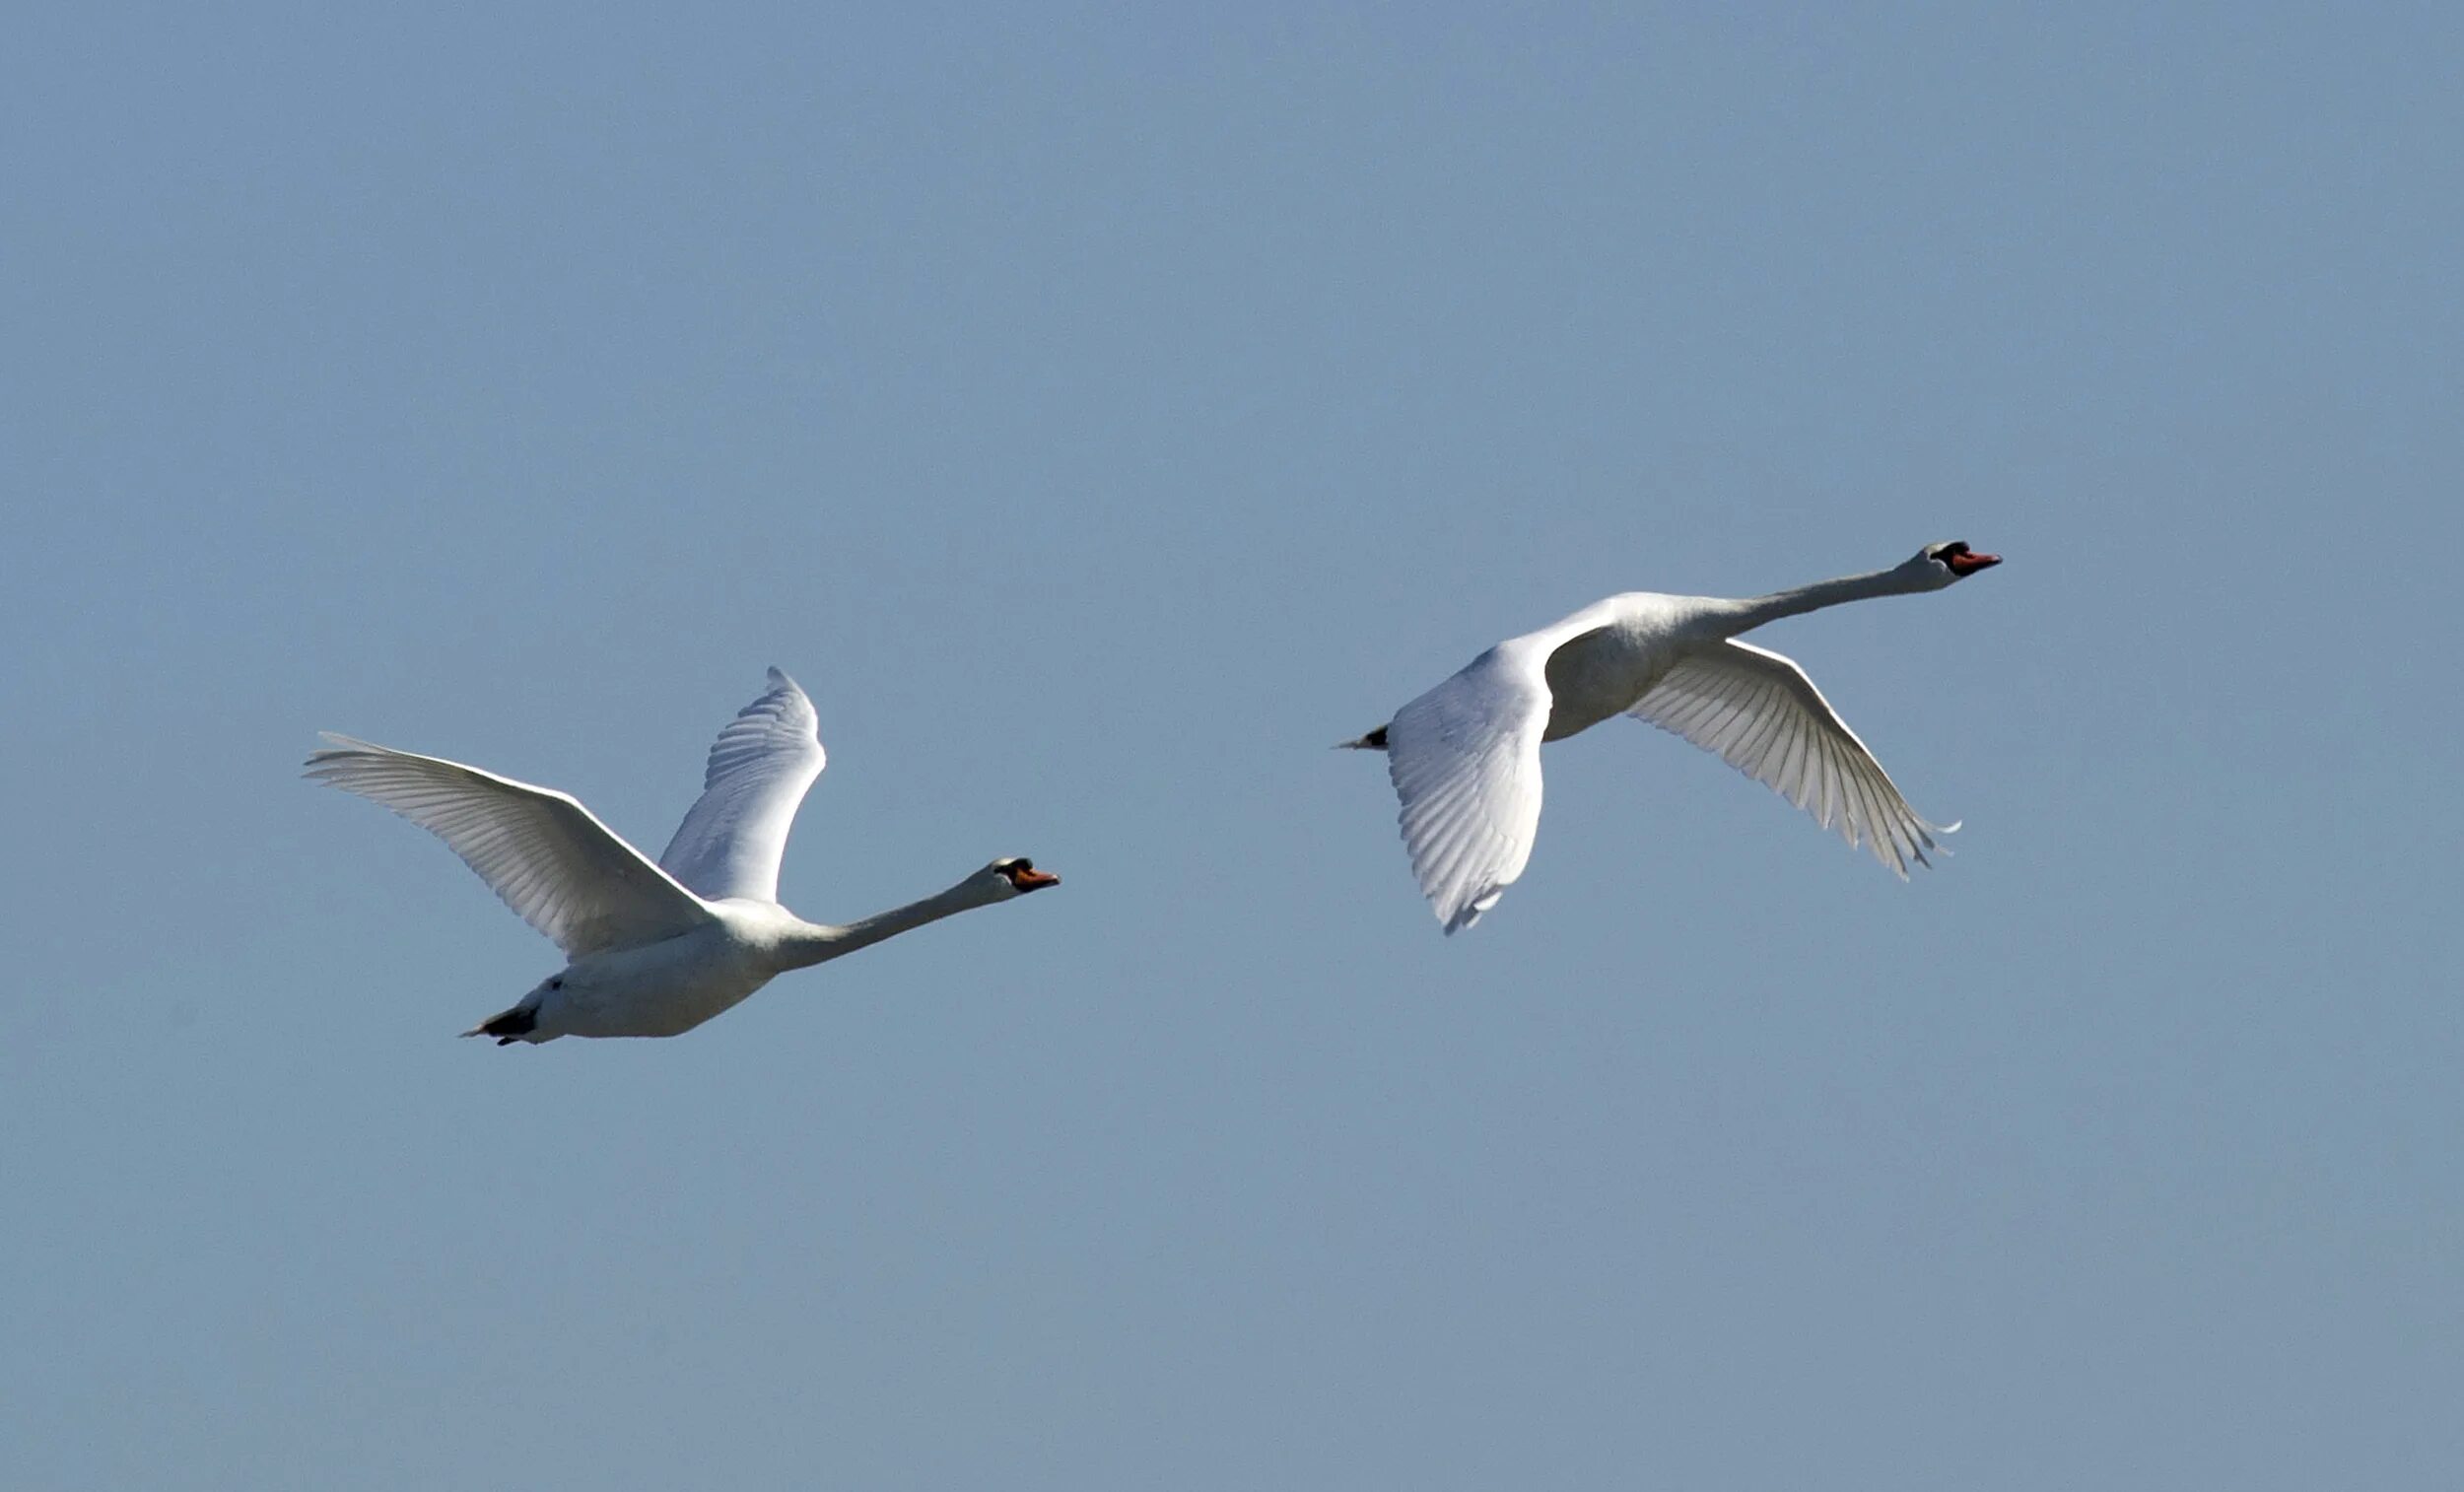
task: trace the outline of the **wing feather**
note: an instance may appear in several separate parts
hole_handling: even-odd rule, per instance
[[[781,864],[791,826],[802,799],[825,766],[826,756],[817,734],[817,717],[808,697],[787,675],[774,667],[768,671],[769,689],[720,731],[709,754],[703,794],[688,813],[660,858],[660,866],[682,884],[710,900],[742,898],[775,903]]]
[[[1526,867],[1542,803],[1539,750],[1551,704],[1543,670],[1549,648],[1521,638],[1493,648],[1397,712],[1388,729],[1389,775],[1401,801],[1400,823],[1420,888],[1449,935],[1473,925]]]
[[[1722,644],[1689,652],[1652,687],[1628,712],[1705,748],[1811,813],[1825,830],[1835,826],[1852,848],[1863,843],[1882,863],[1905,880],[1909,863],[1930,864],[1925,851],[1941,849],[1937,840],[1958,826],[1934,826],[1911,808],[1880,764],[1792,659],[1732,639]]]
[[[440,758],[416,755],[325,732],[329,746],[308,756],[304,775],[373,800],[437,835],[517,914],[574,959],[602,950],[658,942],[713,919],[709,908],[608,829],[572,796]]]

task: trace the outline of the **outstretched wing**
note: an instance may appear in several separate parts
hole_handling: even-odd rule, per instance
[[[1925,850],[1939,848],[1936,838],[1958,827],[1932,825],[1914,812],[1882,767],[1795,662],[1777,653],[1734,640],[1690,652],[1664,675],[1628,712],[1709,750],[1814,815],[1825,830],[1836,827],[1852,848],[1862,840],[1882,863],[1905,880],[1909,862],[1928,863]]]
[[[804,795],[823,769],[826,757],[817,735],[817,717],[808,698],[791,679],[775,667],[768,671],[770,690],[746,708],[719,733],[709,754],[704,793],[689,812],[660,858],[660,866],[682,884],[710,900],[740,898],[776,903],[780,866],[792,821]]]
[[[304,776],[369,798],[437,835],[517,914],[574,958],[608,949],[640,946],[665,939],[714,919],[706,905],[609,830],[569,794],[520,782],[464,765],[325,733],[330,746],[309,755]]]
[[[1419,885],[1449,934],[1472,926],[1526,867],[1534,843],[1541,804],[1540,749],[1551,703],[1543,671],[1548,648],[1530,637],[1499,644],[1398,712],[1387,730],[1389,776],[1401,800],[1401,826]]]

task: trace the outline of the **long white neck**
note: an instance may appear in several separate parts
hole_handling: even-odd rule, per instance
[[[842,956],[890,937],[967,910],[992,904],[997,898],[998,885],[987,885],[987,877],[975,875],[930,897],[842,926],[801,922],[783,942],[781,949],[783,969],[804,968]]]
[[[1731,636],[1785,618],[1848,602],[1883,596],[1916,593],[1940,587],[1932,578],[1907,565],[1882,571],[1819,581],[1758,597],[1726,603],[1718,614]]]

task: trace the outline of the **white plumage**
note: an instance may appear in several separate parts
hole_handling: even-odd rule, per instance
[[[569,964],[511,1008],[465,1033],[537,1043],[563,1036],[667,1036],[688,1030],[740,1001],[782,972],[821,962],[946,916],[1059,883],[1020,856],[996,860],[936,896],[844,926],[805,922],[776,903],[779,869],[794,814],[825,762],[812,704],[792,680],[773,667],[768,690],[721,731],[709,756],[704,791],[655,865],[568,795],[452,762],[327,734],[328,747],[309,756],[305,775],[374,800],[437,835],[513,909],[567,953]]]
[[[786,842],[800,801],[825,767],[826,756],[817,734],[817,717],[805,694],[778,668],[770,669],[770,690],[742,711],[714,742],[707,761],[704,790],[660,857],[659,865],[680,884],[713,901],[732,897],[774,902]]]
[[[1852,849],[1863,841],[1881,862],[1905,879],[1909,862],[1926,863],[1925,849],[1938,848],[1933,836],[1955,832],[1958,823],[1934,826],[1913,811],[1886,773],[1793,659],[1731,638],[1718,648],[1683,655],[1628,712],[1706,749],[1812,814],[1825,830],[1836,827]]]
[[[332,745],[311,755],[305,776],[372,799],[437,835],[517,914],[572,958],[671,938],[714,919],[707,904],[644,857],[571,796],[445,760],[408,753],[328,732],[321,734]]]
[[[1629,593],[1608,598],[1543,629],[1499,644],[1397,712],[1389,724],[1345,745],[1387,751],[1404,840],[1418,883],[1448,934],[1472,926],[1524,871],[1534,846],[1541,803],[1540,746],[1621,713],[1648,721],[1703,747],[1767,785],[1902,876],[1957,825],[1932,825],[1911,808],[1879,763],[1794,661],[1735,637],[1773,620],[1852,600],[1940,589],[2000,561],[1955,542],[1928,546],[1901,566],[1747,600]]]

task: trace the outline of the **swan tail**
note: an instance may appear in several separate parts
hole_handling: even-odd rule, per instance
[[[1354,739],[1336,743],[1336,749],[1388,750],[1388,725],[1382,725],[1367,733]]]
[[[464,1038],[482,1036],[495,1038],[499,1046],[510,1045],[528,1036],[535,1031],[537,1007],[533,1002],[526,1001],[498,1014],[459,1034]]]

